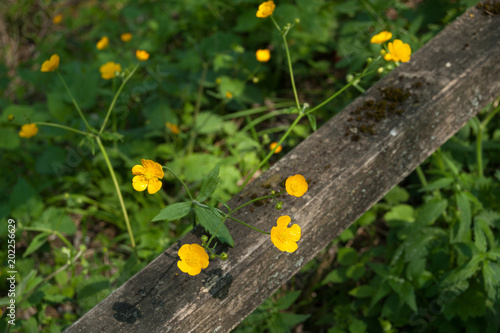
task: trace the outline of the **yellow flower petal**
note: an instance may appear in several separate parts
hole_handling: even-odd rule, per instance
[[[105,36],[101,38],[96,45],[97,49],[102,50],[108,47],[109,43],[109,38],[106,36]]]
[[[137,50],[136,52],[136,56],[139,61],[144,61],[148,60],[149,56],[149,53],[143,50]]]
[[[132,183],[133,187],[136,191],[143,191],[147,188],[148,184],[148,181],[146,177],[142,175],[137,175],[132,179]]]
[[[130,33],[122,33],[120,37],[123,42],[128,42],[132,39],[133,35]]]
[[[178,255],[181,259],[187,256],[190,252],[190,244],[185,244],[181,246],[181,247],[178,251]]]
[[[121,72],[121,65],[113,62],[108,62],[100,67],[101,76],[102,78],[107,80],[111,79],[115,77],[117,72]]]
[[[283,146],[279,145],[274,152],[274,154],[277,154],[281,152],[282,151],[282,147]],[[270,150],[272,150],[277,146],[277,142],[272,142],[270,145]]]
[[[41,68],[41,72],[45,72],[54,71],[58,68],[60,58],[59,57],[57,54],[55,54],[51,56],[51,58],[43,63]]]
[[[403,43],[401,40],[397,39],[392,43],[388,44],[389,53],[384,56],[384,59],[390,61],[390,60],[395,61],[407,62],[410,60],[411,54],[411,49],[409,45],[410,44]]]
[[[32,137],[36,135],[38,131],[36,124],[30,124],[24,124],[21,128],[20,133],[19,131],[19,136],[23,138],[28,138]]]
[[[392,33],[387,31],[383,31],[378,34],[372,37],[370,42],[376,44],[381,44],[391,39],[392,37]]]
[[[273,1],[266,1],[260,5],[256,14],[256,16],[260,18],[264,18],[272,15],[275,8],[275,5]]]
[[[286,226],[291,222],[291,218],[286,215],[280,217],[277,221],[277,225],[271,229],[270,237],[272,242],[279,250],[288,252],[292,252],[296,251],[298,247],[296,243],[300,239],[301,235],[301,231],[300,227],[296,223],[289,228]]]
[[[270,54],[270,50],[268,49],[260,49],[256,51],[256,59],[260,62],[265,62],[269,61],[271,56]]]
[[[132,169],[132,174],[135,175],[144,175],[145,173],[145,168],[141,165],[135,165]]]
[[[298,174],[297,175],[288,177],[285,183],[285,185],[287,193],[293,196],[300,197],[306,193],[308,189],[308,185],[305,179],[302,175]]]
[[[157,192],[161,189],[163,183],[156,178],[150,178],[148,184],[148,192],[149,194],[153,194]]]
[[[286,228],[291,221],[291,217],[287,215],[285,215],[280,217],[279,217],[277,221],[277,226],[280,228]]]
[[[176,263],[181,271],[193,276],[200,273],[202,268],[207,268],[209,264],[209,258],[204,248],[197,244],[185,244],[179,249],[178,254],[181,260]]]

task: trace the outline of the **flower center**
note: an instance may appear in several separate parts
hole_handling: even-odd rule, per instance
[[[301,187],[300,183],[297,182],[293,182],[291,185],[292,190],[295,191],[300,191]]]
[[[199,261],[197,256],[194,256],[190,255],[184,259],[187,265],[191,267],[195,267],[199,266]]]
[[[276,237],[281,243],[285,243],[289,242],[289,234],[287,229],[286,228],[281,230],[277,233]]]
[[[144,177],[149,180],[154,177],[149,171],[147,171],[144,173]]]

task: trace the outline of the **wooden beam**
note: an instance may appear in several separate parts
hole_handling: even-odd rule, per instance
[[[278,190],[287,177],[298,173],[305,176],[310,185],[307,193],[301,198],[285,196],[282,211],[275,210],[273,204],[249,205],[235,216],[261,229],[270,231],[279,216],[290,215],[293,223],[299,224],[302,229],[302,237],[297,252],[290,254],[279,251],[271,242],[269,236],[260,234],[231,221],[226,222],[237,246],[226,250],[229,257],[227,261],[214,260],[200,275],[192,277],[179,271],[177,252],[181,245],[188,243],[200,243],[199,236],[189,233],[158,257],[70,327],[65,332],[226,332],[232,329],[336,237],[455,133],[486,104],[492,102],[500,92],[500,16],[485,15],[473,7],[412,56],[411,61],[402,65],[376,84],[247,187],[245,191],[230,201],[230,206],[234,207],[255,195],[266,195],[269,187]]]

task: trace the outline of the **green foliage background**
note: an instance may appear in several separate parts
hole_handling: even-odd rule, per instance
[[[4,61],[0,66],[0,220],[12,218],[18,223],[16,268],[18,272],[18,332],[60,332],[192,228],[193,214],[177,222],[151,223],[161,207],[184,201],[186,194],[172,176],[165,178],[162,190],[154,197],[132,190],[130,169],[144,157],[168,164],[191,187],[198,190],[205,175],[219,163],[221,182],[213,196],[228,201],[238,190],[238,183],[265,157],[269,143],[278,139],[294,119],[286,109],[294,104],[281,37],[268,20],[255,19],[257,0],[211,1],[76,1],[8,1],[0,5],[1,19],[8,32],[8,43],[0,52]],[[500,275],[498,238],[500,223],[499,121],[494,118],[482,134],[484,178],[478,177],[477,140],[479,120],[472,121],[421,166],[426,180],[412,174],[347,230],[285,286],[243,322],[236,331],[253,332],[287,332],[300,325],[307,332],[497,332],[500,328],[498,293]],[[345,85],[345,75],[362,70],[368,57],[377,57],[378,47],[369,44],[370,36],[386,28],[416,50],[476,1],[392,1],[370,0],[348,1],[298,0],[277,2],[275,17],[282,24],[300,19],[288,38],[301,101],[316,105]],[[60,71],[92,125],[99,126],[113,96],[114,82],[100,79],[99,67],[107,61],[119,62],[124,69],[134,66],[136,49],[145,49],[152,55],[128,84],[118,102],[112,128],[120,137],[112,136],[105,142],[117,175],[138,245],[136,253],[131,249],[123,218],[102,154],[92,152],[92,146],[73,133],[43,126],[32,139],[20,139],[17,132],[22,124],[35,121],[55,122],[85,130],[57,76],[39,72],[40,65],[55,52],[61,56]],[[316,114],[320,126],[361,93],[353,88]],[[284,145],[287,152],[312,132],[308,122],[300,123]],[[263,65],[254,60],[256,49],[271,48],[271,60]],[[110,37],[110,47],[97,51],[94,44],[104,35]],[[166,121],[180,126],[181,134],[173,135],[165,126]],[[132,32],[133,40],[126,44],[118,39],[121,33]],[[262,106],[260,113],[246,115],[236,112]],[[360,84],[367,88],[380,77],[372,75]],[[63,14],[63,22],[56,26],[51,19],[57,13]],[[0,229],[0,242],[6,245],[7,227]],[[6,279],[0,279],[2,296],[7,289]],[[0,330],[5,329],[6,316],[0,317]],[[1,246],[0,258],[7,258],[5,246]],[[9,298],[0,298],[3,311]],[[202,108],[195,118],[198,102]],[[198,98],[200,84],[204,93]],[[233,99],[224,97],[230,91]]]

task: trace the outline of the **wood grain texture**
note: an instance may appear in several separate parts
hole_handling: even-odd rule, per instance
[[[297,252],[291,254],[280,252],[271,242],[269,236],[260,234],[231,221],[226,222],[237,246],[227,249],[228,261],[214,260],[200,275],[192,277],[179,271],[177,252],[181,245],[187,243],[200,243],[199,235],[188,234],[158,257],[70,327],[65,332],[227,332],[233,328],[353,222],[457,131],[484,106],[500,94],[500,16],[487,16],[472,8],[412,56],[411,61],[402,65],[380,81],[278,162],[231,201],[230,206],[235,207],[253,195],[267,195],[269,185],[274,189],[282,189],[280,184],[289,176],[299,173],[305,176],[310,185],[307,193],[300,199],[286,195],[281,212],[274,209],[274,204],[248,205],[234,216],[261,229],[270,231],[279,216],[288,215],[303,229]],[[388,112],[378,123],[366,115],[366,106],[384,100],[384,88],[396,88],[409,93],[405,101],[397,103],[395,110],[405,111],[400,115]],[[362,124],[372,128],[374,134],[355,133]],[[359,135],[359,141],[352,141],[353,135]]]

